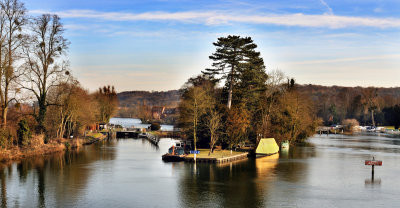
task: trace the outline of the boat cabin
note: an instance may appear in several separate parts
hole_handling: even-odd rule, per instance
[[[184,155],[185,153],[185,151],[183,147],[177,147],[173,146],[169,148],[168,153],[172,155]]]

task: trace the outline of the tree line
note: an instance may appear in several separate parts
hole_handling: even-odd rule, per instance
[[[187,138],[193,140],[196,146],[208,146],[211,150],[217,145],[221,145],[231,149],[245,143],[257,143],[262,138],[273,137],[279,142],[286,140],[293,142],[300,142],[314,133],[316,127],[321,122],[316,116],[311,98],[298,90],[294,79],[290,79],[281,72],[276,70],[267,73],[261,53],[256,50],[257,46],[250,37],[230,36],[221,37],[213,44],[216,48],[215,52],[209,57],[213,62],[212,67],[204,70],[200,75],[190,78],[181,89],[182,96],[179,105],[179,125],[185,133]]]
[[[67,53],[70,43],[64,36],[65,29],[58,16],[53,14],[44,14],[34,17],[28,16],[24,3],[18,0],[0,0],[0,99],[1,119],[0,144],[4,149],[17,144],[29,145],[29,138],[35,135],[45,135],[46,141],[58,138],[68,137],[72,135],[80,136],[86,126],[98,122],[108,122],[110,116],[116,112],[117,100],[115,89],[109,86],[100,89],[95,93],[88,93],[72,75],[70,71]]]
[[[322,118],[325,125],[341,124],[350,119],[355,119],[360,125],[377,126],[382,126],[382,125],[398,127],[400,122],[400,114],[398,112],[400,101],[400,88],[387,88],[365,87],[342,87],[336,86],[328,87],[313,85],[303,85],[298,88],[310,95],[315,105],[318,117]]]

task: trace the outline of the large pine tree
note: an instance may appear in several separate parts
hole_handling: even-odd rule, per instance
[[[232,100],[233,90],[236,89],[243,88],[244,86],[239,87],[239,83],[247,82],[249,80],[242,80],[248,78],[259,78],[258,83],[253,86],[258,85],[261,83],[265,83],[266,78],[264,62],[260,56],[260,52],[255,51],[257,46],[250,37],[230,36],[224,37],[220,37],[217,42],[213,43],[217,50],[209,57],[213,61],[212,68],[206,69],[203,74],[207,75],[218,81],[222,80],[226,80],[226,86],[228,90],[228,94],[227,107],[230,109],[232,105]]]

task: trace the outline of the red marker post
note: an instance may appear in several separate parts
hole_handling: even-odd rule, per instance
[[[365,160],[365,165],[371,165],[372,167],[372,182],[374,179],[374,167],[375,165],[380,166],[382,166],[382,161],[378,160],[376,160],[375,161],[374,156],[372,160]]]

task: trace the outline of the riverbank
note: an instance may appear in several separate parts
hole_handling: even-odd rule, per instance
[[[180,138],[182,137],[182,133],[179,131],[164,131],[158,130],[160,131],[150,131],[149,133],[153,134],[159,137],[160,138]]]
[[[106,138],[106,136],[100,133],[88,133],[85,138],[69,139],[56,139],[52,140],[46,144],[44,142],[44,135],[38,135],[31,137],[31,144],[27,146],[23,147],[15,146],[11,148],[7,149],[0,149],[0,162],[4,162],[23,159],[23,158],[27,158],[37,156],[41,156],[59,152],[64,151],[68,149],[72,149],[77,148],[83,145],[88,145],[102,140]]]

